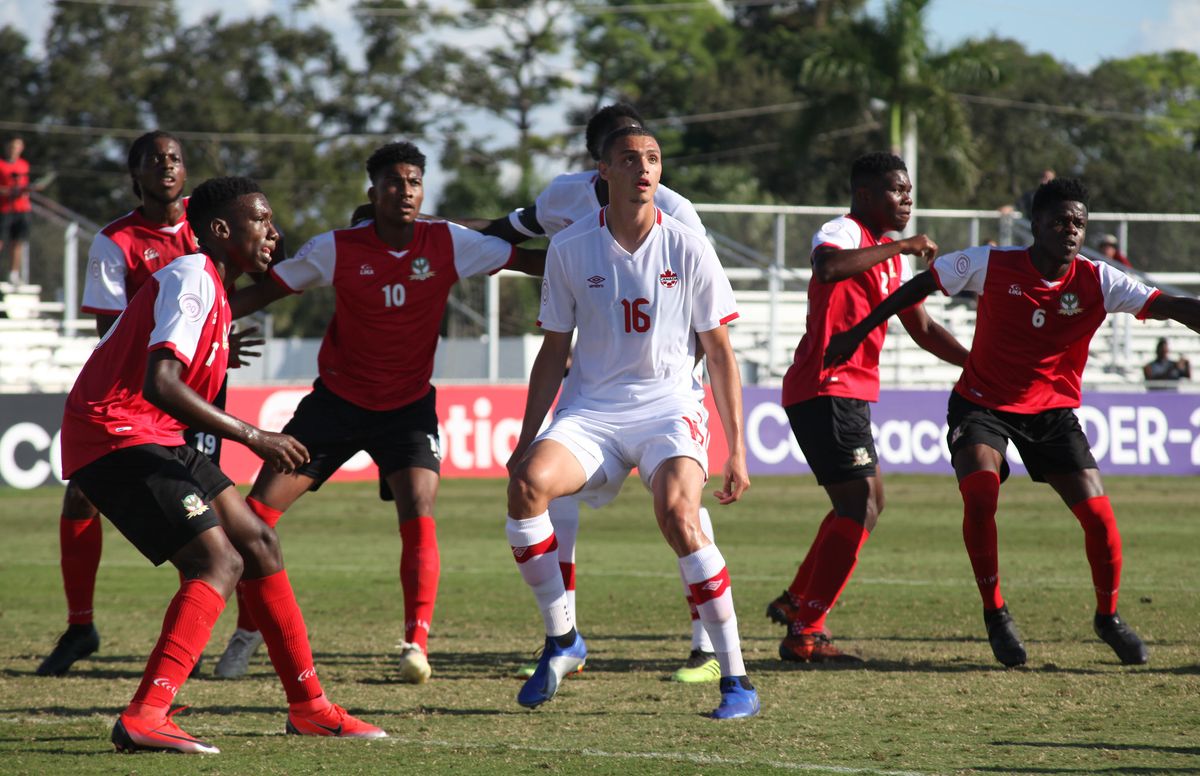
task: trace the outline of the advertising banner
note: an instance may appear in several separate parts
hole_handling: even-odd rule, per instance
[[[1200,394],[1154,393],[1095,393],[1085,395],[1085,404],[1077,412],[1103,474],[1157,474],[1190,475],[1200,473]],[[525,386],[454,385],[438,387],[438,410],[443,458],[442,471],[446,477],[501,477],[520,430],[526,392]],[[882,468],[886,471],[950,474],[945,415],[948,391],[884,391],[872,410],[873,430]],[[58,438],[65,395],[0,395],[0,484],[23,489],[62,482]],[[752,475],[808,473],[809,469],[794,439],[779,400],[779,388],[746,387],[744,394],[745,428],[749,469]],[[228,409],[233,414],[271,431],[282,428],[309,387],[264,388],[236,387],[229,390]],[[238,484],[252,483],[262,462],[241,445],[225,443],[221,468]],[[710,396],[706,402],[710,415],[710,474],[718,476],[728,451],[723,432]],[[374,480],[378,473],[366,453],[352,458],[334,477],[335,481]],[[1024,473],[1015,450],[1009,449],[1009,461],[1015,472]]]

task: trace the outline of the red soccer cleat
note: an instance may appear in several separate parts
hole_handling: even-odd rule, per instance
[[[352,716],[343,708],[330,702],[323,695],[314,700],[290,705],[286,726],[286,733],[300,735],[374,739],[387,737],[387,733],[380,728],[364,722]]]
[[[155,751],[176,752],[188,754],[219,754],[219,749],[188,734],[172,721],[171,717],[188,707],[185,706],[168,713],[159,720],[144,718],[123,713],[115,724],[110,738],[118,752],[131,753],[145,751]]]
[[[795,662],[830,663],[852,664],[864,662],[859,657],[843,652],[834,645],[823,632],[789,635],[783,639],[779,647],[779,653],[782,660]]]

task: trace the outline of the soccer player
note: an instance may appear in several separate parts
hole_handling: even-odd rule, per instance
[[[441,466],[435,389],[430,383],[440,324],[451,288],[458,279],[509,268],[540,276],[546,253],[515,248],[506,242],[445,221],[417,220],[423,200],[424,155],[411,143],[393,143],[378,148],[366,162],[374,217],[352,228],[335,230],[315,236],[293,257],[272,267],[268,280],[238,292],[232,303],[237,318],[292,293],[332,284],[337,305],[319,354],[319,377],[284,429],[307,447],[313,459],[289,473],[262,469],[246,501],[262,520],[272,526],[305,491],[315,490],[357,451],[366,450],[379,467],[381,498],[395,501],[402,544],[400,575],[405,611],[404,638],[400,644],[399,675],[404,682],[423,683],[431,674],[426,650],[441,569],[433,513]],[[242,673],[261,637],[240,624],[222,660],[237,658]]]
[[[84,285],[82,311],[95,314],[97,335],[103,338],[138,290],[157,271],[179,256],[194,253],[198,244],[186,217],[187,198],[183,195],[188,172],[179,140],[164,131],[152,131],[137,138],[129,148],[127,164],[135,197],[140,201],[140,206],[107,225],[93,238]],[[99,634],[94,624],[93,598],[102,545],[100,515],[72,480],[67,483],[60,520],[60,560],[68,611],[68,626],[49,656],[35,670],[41,676],[65,674],[75,662],[99,649]],[[184,433],[185,442],[208,454],[219,465],[220,437],[190,428]],[[216,406],[224,407],[224,392],[217,396]]]
[[[778,648],[782,660],[808,662],[860,662],[831,643],[825,626],[826,618],[854,571],[859,553],[884,508],[884,495],[870,423],[870,404],[879,397],[878,357],[887,331],[886,322],[871,330],[866,346],[849,361],[832,368],[821,367],[824,350],[831,336],[856,322],[912,274],[903,254],[933,257],[937,245],[923,233],[894,242],[884,233],[904,230],[912,208],[911,185],[903,159],[888,153],[871,153],[855,159],[851,169],[851,213],[828,222],[813,236],[807,329],[783,382],[782,402],[799,445],[832,506],[788,589],[768,605],[767,615],[790,629]],[[944,328],[932,321],[919,303],[899,311],[900,321],[918,345],[948,362],[961,366],[968,352]]]
[[[609,188],[609,205],[555,235],[548,253],[539,321],[545,337],[532,369],[521,434],[509,464],[507,536],[522,576],[532,590],[544,620],[547,638],[536,669],[517,695],[518,703],[532,709],[553,698],[563,678],[586,662],[586,644],[578,632],[559,566],[557,538],[546,509],[554,498],[576,493],[596,507],[613,498],[634,466],[651,492],[660,529],[676,555],[719,660],[722,701],[712,715],[720,720],[757,714],[759,701],[743,664],[729,577],[722,555],[701,530],[697,513],[707,472],[707,415],[696,371],[696,338],[706,350],[716,406],[730,445],[721,489],[714,494],[722,505],[737,501],[749,485],[741,420],[741,386],[736,358],[729,343],[726,324],[737,316],[731,287],[709,242],[653,205],[662,168],[661,153],[653,134],[638,125],[611,132],[602,142],[599,169]],[[574,330],[578,330],[577,356],[548,430],[537,433],[560,388]]]
[[[1139,637],[1116,612],[1122,564],[1121,541],[1112,509],[1086,438],[1072,409],[1080,407],[1081,383],[1090,340],[1110,312],[1127,312],[1141,319],[1172,319],[1200,332],[1200,300],[1164,294],[1107,265],[1078,256],[1088,223],[1088,192],[1077,179],[1056,178],[1038,187],[1032,202],[1031,225],[1034,243],[1027,248],[975,247],[937,257],[930,268],[897,290],[854,327],[834,337],[825,353],[826,364],[848,358],[870,331],[889,316],[918,302],[938,289],[949,296],[966,289],[979,295],[974,339],[964,370],[948,401],[948,441],[964,507],[963,535],[983,604],[984,621],[995,658],[1007,667],[1026,663],[1026,651],[1000,590],[996,522],[999,488],[1010,472],[1004,453],[1011,439],[1033,480],[1051,485],[1081,524],[1096,597],[1093,630],[1125,664],[1146,664],[1149,654]]]
[[[230,481],[211,460],[182,440],[180,432],[186,424],[242,442],[274,469],[289,472],[309,459],[304,447],[289,435],[265,432],[211,405],[223,382],[229,355],[228,335],[232,319],[227,294],[241,272],[264,270],[278,241],[269,204],[256,183],[248,178],[216,178],[199,185],[192,196],[188,217],[203,252],[181,257],[151,276],[88,359],[67,400],[62,429],[63,471],[155,566],[169,560],[186,577],[167,610],[160,635],[135,694],[113,728],[112,739],[118,750],[217,753],[217,747],[188,735],[174,723],[168,708],[187,678],[238,580],[263,634],[289,704],[288,733],[369,738],[385,737],[383,730],[355,719],[327,699],[317,678],[303,618],[290,586],[275,532],[255,517]]]
[[[599,208],[609,204],[609,183],[594,169],[588,171],[560,174],[537,197],[535,204],[515,210],[507,216],[491,220],[462,220],[463,224],[516,244],[542,236],[552,237],[576,221],[587,219]],[[575,557],[579,523],[579,499],[573,495],[552,500],[548,512],[558,541],[559,561],[568,598],[574,608],[576,597],[576,566]],[[716,681],[720,678],[720,668],[711,643],[700,619],[688,583],[683,580],[684,593],[691,617],[691,651],[683,666],[672,674],[672,680],[689,683]],[[585,133],[586,147],[594,162],[599,163],[601,143],[609,133],[628,126],[645,126],[642,117],[631,104],[619,103],[601,108],[588,122]],[[654,193],[654,204],[661,210],[702,235],[705,229],[691,202],[661,183]],[[701,505],[699,515],[702,530],[710,541],[715,538],[708,510]],[[526,677],[531,676],[536,664],[522,666],[519,675]]]

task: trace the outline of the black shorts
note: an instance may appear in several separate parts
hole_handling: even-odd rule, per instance
[[[6,212],[0,214],[0,240],[16,242],[23,242],[28,240],[31,229],[31,217],[29,212]]]
[[[198,450],[203,453],[219,466],[223,439],[218,435],[187,427],[183,432],[183,436],[185,444]],[[228,380],[227,376],[212,403],[217,409],[225,410]]]
[[[362,408],[334,394],[318,378],[311,393],[301,400],[292,418],[282,430],[304,444],[312,459],[296,473],[315,479],[309,490],[315,491],[347,460],[360,451],[366,451],[379,468],[381,500],[394,500],[385,478],[398,470],[417,467],[440,473],[441,454],[436,411],[436,391],[432,387],[423,398],[396,409],[379,411]]]
[[[1052,409],[1032,414],[1012,413],[978,406],[953,390],[948,403],[948,445],[952,455],[964,447],[981,444],[991,447],[1004,456],[1010,439],[1015,445],[1032,480],[1044,483],[1046,475],[1063,474],[1098,468],[1085,435],[1073,410],[1066,408]],[[1008,478],[1010,471],[1005,459],[1002,463],[1001,482]]]
[[[214,498],[233,484],[211,460],[193,448],[185,445],[166,447],[154,443],[115,450],[78,470],[72,478],[87,497],[145,557],[157,566],[166,561],[197,536],[219,524],[218,517],[210,505]]]
[[[819,484],[823,486],[876,476],[878,458],[871,430],[869,403],[863,400],[826,396],[819,396],[784,408],[792,429],[802,451]]]

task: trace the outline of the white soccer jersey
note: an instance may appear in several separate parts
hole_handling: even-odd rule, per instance
[[[575,222],[589,218],[601,205],[596,195],[595,186],[599,176],[597,170],[560,174],[537,196],[535,212],[541,232],[534,230],[520,218],[525,209],[519,209],[510,214],[509,221],[516,230],[532,238],[544,235],[552,237]],[[701,234],[705,234],[705,228],[693,206],[687,199],[660,183],[654,197],[654,203],[659,209]]]
[[[702,401],[703,389],[694,378],[696,332],[710,331],[737,318],[733,292],[713,249],[705,237],[656,209],[656,222],[640,247],[632,255],[616,242],[605,224],[607,208],[595,212],[589,221],[578,222],[553,238],[548,251],[538,325],[547,330],[566,333],[578,328],[574,362],[559,402],[560,408],[635,417],[660,414],[666,400]]]

